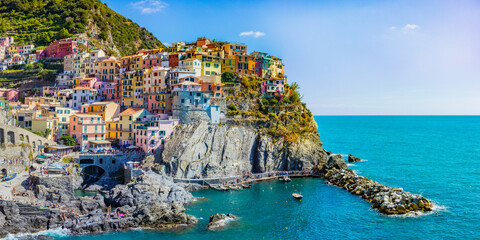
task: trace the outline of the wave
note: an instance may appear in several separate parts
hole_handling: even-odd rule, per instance
[[[7,240],[13,240],[30,237],[40,236],[44,235],[56,238],[65,237],[70,235],[70,231],[66,229],[58,228],[54,229],[46,230],[35,233],[23,233],[13,234],[9,234],[4,238],[2,239]]]
[[[354,166],[357,166],[355,164],[347,163],[348,168],[349,167]]]

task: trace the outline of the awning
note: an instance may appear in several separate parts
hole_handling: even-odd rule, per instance
[[[100,140],[98,141],[89,141],[90,143],[97,144],[97,145],[100,144],[111,144],[111,142],[106,140]]]

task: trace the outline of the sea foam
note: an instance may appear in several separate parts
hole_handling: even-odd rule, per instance
[[[23,233],[13,234],[9,234],[4,238],[2,239],[7,240],[14,240],[23,238],[28,237],[32,237],[44,235],[56,238],[63,237],[70,235],[70,231],[66,229],[57,228],[55,229],[46,230],[35,233]]]

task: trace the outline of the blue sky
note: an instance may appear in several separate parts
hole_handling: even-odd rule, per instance
[[[162,42],[193,41],[201,35],[213,39],[246,43],[249,51],[264,51],[284,59],[288,81],[299,83],[304,100],[315,115],[437,114],[480,114],[480,1],[444,1],[440,0],[424,1],[301,1],[233,1],[133,0],[101,0],[111,8],[149,30]]]

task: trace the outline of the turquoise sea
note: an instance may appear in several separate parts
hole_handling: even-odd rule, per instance
[[[324,148],[335,153],[346,154],[352,153],[365,161],[349,166],[360,174],[390,186],[397,186],[414,193],[419,193],[432,200],[440,207],[431,214],[414,217],[390,217],[381,215],[370,208],[369,203],[341,189],[324,184],[321,179],[297,179],[288,184],[273,182],[256,184],[253,189],[241,191],[219,192],[211,190],[193,193],[197,197],[204,197],[208,198],[187,207],[189,213],[201,218],[199,224],[192,228],[173,231],[159,232],[142,230],[89,236],[69,237],[77,240],[132,239],[275,239],[446,239],[480,239],[480,116],[316,116]],[[232,213],[242,218],[223,231],[212,232],[204,230],[209,217],[212,213]],[[290,194],[295,191],[302,193],[305,198],[300,202],[294,201]]]

